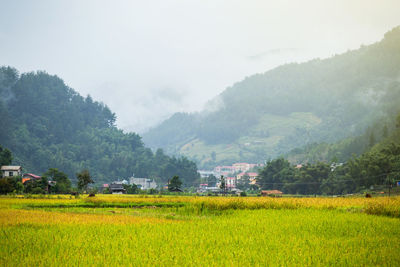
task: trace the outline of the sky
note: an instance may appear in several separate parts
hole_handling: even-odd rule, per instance
[[[293,62],[302,62],[317,58],[325,58],[367,45],[381,40],[385,32],[400,24],[400,0],[304,0],[300,1],[212,0],[159,0],[136,1],[70,0],[66,1],[42,0],[0,0],[0,65],[12,66],[23,72],[42,70],[60,77],[69,86],[85,96],[89,94],[96,100],[106,103],[117,116],[117,126],[125,130],[141,133],[158,124],[176,112],[193,112],[201,110],[205,104],[234,83],[254,74],[262,73],[282,64]]]

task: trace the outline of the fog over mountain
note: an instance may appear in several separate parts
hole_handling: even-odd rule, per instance
[[[313,58],[326,57],[375,42],[387,31],[400,23],[398,13],[400,2],[395,0],[373,1],[322,1],[310,0],[298,2],[290,1],[150,1],[52,1],[48,0],[26,1],[0,1],[0,65],[10,65],[22,72],[41,70],[60,76],[73,88],[83,95],[88,95],[107,104],[117,114],[117,125],[127,131],[143,132],[179,111],[191,112],[201,110],[205,104],[235,82],[255,73],[262,73],[279,65],[291,62],[303,62]]]
[[[152,129],[143,135],[146,144],[155,148],[162,147],[169,153],[186,155],[197,162],[202,167],[210,167],[220,164],[230,164],[237,161],[262,162],[269,158],[274,158],[297,148],[317,142],[334,142],[359,135],[368,127],[374,127],[366,133],[371,136],[371,141],[382,134],[378,129],[392,124],[388,120],[400,111],[400,25],[386,33],[380,42],[322,60],[318,59],[299,64],[295,63],[283,65],[267,72],[253,75],[233,84],[212,101],[206,109],[199,113],[177,113],[157,127]],[[348,159],[354,153],[362,153],[365,145],[360,145],[363,141],[358,144],[350,145],[351,149],[344,149],[345,145],[328,155],[317,157],[328,161],[335,157],[343,161]],[[346,144],[353,143],[349,139]]]

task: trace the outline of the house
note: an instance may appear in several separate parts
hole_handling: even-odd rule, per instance
[[[214,176],[217,174],[213,171],[203,170],[199,170],[198,173],[200,174],[201,178],[207,178],[211,175],[215,175]]]
[[[129,183],[137,185],[140,189],[144,190],[151,189],[156,189],[157,187],[157,185],[154,179],[144,178],[138,178],[132,177],[129,179]]]
[[[226,188],[228,189],[232,189],[236,188],[236,177],[226,177]]]
[[[103,184],[100,190],[102,191],[100,192],[104,192],[103,193],[108,191],[109,189],[109,184]]]
[[[22,183],[24,183],[30,180],[40,180],[41,178],[42,177],[31,173],[25,173],[24,175],[23,173],[22,179]]]
[[[245,172],[249,170],[250,168],[250,164],[248,163],[235,163],[231,166],[233,166],[235,170],[235,172]]]
[[[22,168],[21,166],[1,166],[1,171],[2,177],[10,177],[21,176]]]
[[[282,192],[278,190],[262,190],[261,193],[262,196],[282,196],[283,192]]]
[[[232,166],[218,166],[214,168],[214,172],[216,176],[218,176],[222,175],[226,176],[235,172],[235,168]]]
[[[256,184],[256,180],[258,176],[258,173],[252,172],[247,173],[248,177],[249,175],[250,184]]]
[[[172,192],[183,192],[183,190],[179,188],[172,188],[172,189],[168,191]]]
[[[246,175],[249,176],[250,184],[256,184],[256,180],[258,176],[258,173],[252,172],[244,172],[240,173],[236,176],[237,180],[243,179],[241,178]]]
[[[109,187],[108,187],[111,194],[125,194],[126,192],[125,188],[123,186],[122,182],[114,182],[110,184]]]

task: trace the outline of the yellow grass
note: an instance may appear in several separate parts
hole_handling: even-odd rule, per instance
[[[98,195],[93,198],[70,199],[56,196],[52,199],[0,198],[0,266],[371,266],[400,266],[400,258],[396,256],[400,250],[400,198],[300,198],[226,197],[132,196]],[[156,207],[157,203],[174,203],[178,205]],[[125,205],[130,203],[143,204],[143,206]]]

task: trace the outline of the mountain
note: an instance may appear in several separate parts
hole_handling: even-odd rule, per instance
[[[95,101],[89,96],[83,97],[74,90],[66,85],[59,77],[50,75],[44,72],[35,72],[25,73],[20,75],[16,69],[9,67],[0,67],[0,145],[11,150],[14,157],[13,163],[23,166],[25,172],[41,174],[51,168],[57,168],[66,173],[74,180],[77,172],[87,168],[97,184],[106,183],[119,179],[126,179],[134,173],[136,177],[152,177],[162,184],[175,175],[179,175],[185,186],[192,186],[198,177],[196,164],[184,157],[169,157],[160,149],[153,153],[150,149],[145,147],[140,136],[134,133],[125,133],[115,126],[116,115],[103,103]]]
[[[400,26],[386,33],[380,42],[322,60],[317,59],[301,64],[294,63],[281,66],[267,72],[248,77],[228,88],[209,103],[203,111],[196,113],[177,113],[143,135],[144,142],[151,147],[162,147],[167,153],[186,156],[196,161],[203,168],[240,161],[260,162],[287,153],[295,148],[318,142],[325,142],[329,143],[361,134],[370,125],[377,121],[381,121],[396,114],[400,101]]]

